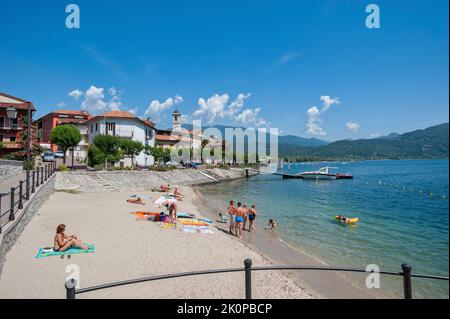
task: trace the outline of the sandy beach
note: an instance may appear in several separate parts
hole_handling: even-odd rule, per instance
[[[242,267],[244,258],[251,258],[254,266],[271,264],[271,261],[239,240],[213,227],[213,234],[185,233],[179,230],[163,229],[158,223],[137,220],[133,212],[145,210],[150,211],[158,211],[151,202],[159,197],[162,193],[140,192],[114,192],[88,193],[56,192],[42,207],[28,225],[18,241],[7,255],[0,280],[0,298],[65,298],[64,282],[67,276],[66,268],[69,264],[79,266],[81,288],[95,285],[147,276],[180,272],[233,267]],[[244,298],[244,273],[235,273],[179,278],[107,289],[79,295],[76,298]],[[316,294],[302,287],[279,271],[275,272],[253,272],[253,298],[314,298]],[[51,246],[56,227],[60,223],[67,224],[67,234],[75,234],[86,243],[95,244],[95,253],[78,255],[73,255],[70,259],[57,257],[35,258],[39,247]],[[199,209],[195,203],[198,199],[196,193],[190,187],[181,187],[186,198],[178,203],[178,211],[199,214]],[[138,205],[125,202],[131,194],[145,195],[146,205]]]

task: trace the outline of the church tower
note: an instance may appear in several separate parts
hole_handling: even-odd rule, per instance
[[[177,110],[176,110],[172,113],[173,125],[172,127],[173,131],[181,131],[181,113]]]

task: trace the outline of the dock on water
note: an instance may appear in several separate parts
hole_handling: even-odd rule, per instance
[[[303,178],[303,176],[296,174],[289,173],[283,172],[277,172],[275,173],[273,174],[275,175],[279,175],[283,177],[281,178]]]

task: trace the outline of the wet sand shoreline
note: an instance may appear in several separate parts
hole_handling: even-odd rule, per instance
[[[353,299],[393,298],[394,297],[373,289],[369,290],[364,286],[365,274],[360,275],[356,278],[351,278],[341,272],[331,271],[284,271],[282,272],[299,285],[311,292],[318,298]],[[244,230],[244,236],[242,240],[235,237],[235,239],[241,241],[251,249],[262,255],[276,265],[329,266],[324,262],[300,249],[289,244],[279,238],[275,232],[263,230],[259,226],[254,234]],[[217,222],[219,211],[225,211],[226,203],[216,203],[205,196],[202,192],[202,184],[191,187],[196,194],[194,204],[202,211],[204,215]],[[228,230],[228,224],[224,227]]]

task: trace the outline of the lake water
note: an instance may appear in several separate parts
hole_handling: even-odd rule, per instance
[[[249,204],[256,203],[259,214],[257,220],[257,231],[263,231],[269,218],[276,219],[278,226],[278,236],[291,245],[296,246],[333,266],[349,266],[365,268],[367,264],[377,264],[381,270],[392,271],[400,271],[400,264],[407,262],[412,266],[415,273],[434,274],[448,276],[449,270],[449,179],[448,160],[400,160],[398,161],[375,161],[293,164],[284,166],[284,170],[293,173],[310,170],[316,170],[324,166],[337,166],[336,172],[353,174],[354,179],[323,181],[292,179],[283,179],[279,176],[271,175],[260,175],[250,178],[202,186],[202,193],[225,205],[231,199]],[[414,298],[449,298],[448,281],[413,279]],[[381,283],[382,289],[395,295],[402,296],[401,280],[383,276]],[[360,218],[356,225],[342,225],[333,219],[336,214]]]

